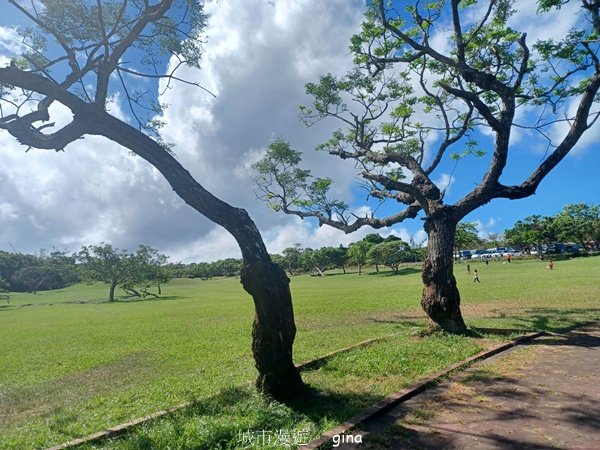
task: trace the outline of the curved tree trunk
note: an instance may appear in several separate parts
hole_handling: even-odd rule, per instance
[[[426,219],[425,228],[428,235],[428,254],[423,266],[422,277],[424,284],[421,305],[431,320],[445,330],[454,333],[466,333],[466,327],[460,309],[460,296],[453,273],[453,250],[456,227],[456,222],[446,214],[434,214]]]
[[[240,247],[244,263],[242,270],[241,282],[245,290],[252,296],[255,307],[252,350],[259,374],[256,384],[260,390],[278,399],[287,399],[305,388],[299,373],[292,360],[292,349],[296,331],[289,282],[283,269],[272,262],[258,229],[245,210],[234,207],[214,196],[195,180],[191,175],[177,160],[155,141],[137,130],[102,111],[94,111],[89,119],[87,132],[101,135],[122,145],[152,164],[166,179],[178,195],[189,205],[212,221],[222,226],[233,235]]]
[[[258,389],[278,399],[287,399],[303,390],[304,386],[299,373],[293,362],[292,352],[296,331],[291,294],[289,287],[289,279],[282,267],[272,262],[258,229],[245,210],[234,208],[228,205],[230,209],[228,223],[223,225],[234,237],[240,246],[242,252],[244,264],[242,268],[240,280],[245,290],[254,298],[255,314],[252,331],[253,338],[252,347],[255,363],[259,373],[256,383]]]
[[[289,285],[289,280],[284,270],[279,266],[269,261],[258,261],[251,264],[245,264],[241,273],[241,281],[245,290],[253,296],[256,311],[252,331],[253,338],[252,347],[253,354],[259,374],[256,385],[259,390],[266,392],[275,397],[284,399],[300,392],[304,386],[299,373],[293,362],[292,351],[296,331]]]

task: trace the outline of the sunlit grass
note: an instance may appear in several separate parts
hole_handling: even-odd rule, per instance
[[[164,298],[148,301],[105,303],[106,286],[76,286],[59,291],[11,295],[10,305],[0,302],[0,338],[2,343],[0,375],[0,448],[35,448],[63,442],[192,399],[200,399],[195,406],[137,429],[123,439],[98,444],[106,448],[235,448],[243,431],[260,429],[283,430],[312,437],[348,417],[379,398],[480,350],[488,341],[439,333],[422,338],[414,331],[427,323],[419,306],[421,283],[416,267],[408,267],[396,277],[386,273],[376,275],[336,274],[322,278],[305,276],[291,278],[298,331],[294,359],[299,363],[370,338],[395,335],[382,341],[331,358],[318,369],[304,372],[303,377],[319,394],[300,404],[287,406],[258,397],[250,385],[256,374],[250,350],[253,305],[237,279],[175,280],[164,288]],[[552,272],[538,261],[478,264],[481,283],[476,285],[466,273],[466,265],[458,264],[455,271],[461,291],[463,310],[469,326],[557,329],[600,317],[600,258],[582,258],[556,263]]]

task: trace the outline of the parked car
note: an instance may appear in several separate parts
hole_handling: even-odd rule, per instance
[[[455,253],[455,258],[459,258],[462,260],[463,260],[471,259],[472,252],[469,250],[463,250]]]

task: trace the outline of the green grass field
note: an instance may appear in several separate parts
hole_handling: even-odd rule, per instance
[[[314,437],[384,396],[450,364],[477,352],[499,336],[459,337],[439,333],[419,338],[427,322],[419,306],[421,283],[418,268],[406,266],[400,274],[332,274],[323,278],[304,276],[291,278],[298,332],[295,347],[295,359],[298,363],[373,337],[392,336],[383,341],[333,357],[318,369],[304,372],[302,377],[321,394],[297,404],[283,405],[263,399],[250,386],[256,374],[250,350],[253,304],[236,279],[175,280],[164,287],[162,299],[106,303],[107,289],[104,285],[76,286],[58,291],[11,295],[10,304],[0,299],[0,448],[44,448],[109,427],[191,399],[199,399],[195,405],[169,417],[139,427],[121,439],[96,444],[102,448],[235,448],[249,444],[248,433],[267,429],[271,439],[283,430],[302,440]],[[466,273],[466,263],[455,266],[466,321],[472,326],[557,330],[600,317],[600,257],[591,257],[557,262],[551,272],[539,261],[494,262],[470,265],[480,271],[481,284],[475,284]],[[281,448],[281,438],[270,446],[256,441],[253,448]]]

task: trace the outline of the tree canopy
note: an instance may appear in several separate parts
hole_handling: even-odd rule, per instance
[[[84,246],[76,256],[83,281],[90,283],[100,281],[110,285],[109,296],[109,302],[115,301],[115,289],[118,285],[128,293],[137,296],[157,295],[149,292],[148,288],[153,284],[159,285],[169,281],[170,276],[162,267],[167,261],[167,257],[161,254],[154,248],[144,245],[140,245],[136,253],[130,253],[125,250],[115,248],[109,244]]]
[[[50,120],[49,107],[57,101],[62,103],[69,98],[67,91],[83,102],[104,108],[118,94],[124,97],[138,128],[153,135],[160,141],[159,130],[162,124],[155,116],[164,108],[149,91],[136,88],[132,80],[147,79],[155,82],[162,79],[167,80],[166,87],[174,81],[190,83],[177,77],[175,72],[183,65],[199,67],[203,41],[200,35],[206,20],[200,0],[146,2],[114,0],[102,1],[76,0],[67,2],[52,0],[45,0],[37,7],[34,1],[30,5],[14,0],[8,1],[37,26],[18,29],[24,53],[11,62],[10,68],[20,72],[11,73],[8,69],[0,78],[2,113],[0,127],[6,129],[23,143],[35,148],[60,149],[90,131],[76,114],[70,124],[50,133],[42,132],[55,124],[34,125],[39,122]],[[169,72],[164,72],[171,56],[178,62],[169,66]],[[38,92],[41,96],[32,95],[32,91],[16,91],[15,86]],[[25,77],[18,83],[12,83],[15,76]],[[72,99],[67,105],[75,105]]]
[[[263,160],[256,163],[256,183],[265,202],[274,209],[336,227],[348,233],[366,225],[377,228],[390,226],[423,213],[428,237],[428,257],[424,264],[422,306],[433,321],[451,331],[466,331],[459,308],[460,298],[452,271],[452,251],[457,223],[466,215],[496,198],[519,199],[533,195],[544,178],[560,163],[598,119],[597,99],[600,88],[600,1],[582,0],[579,24],[564,35],[530,42],[526,31],[512,28],[511,19],[518,14],[513,0],[408,2],[403,10],[396,9],[396,3],[378,0],[371,3],[360,31],[350,39],[355,67],[345,75],[326,74],[305,86],[311,104],[301,107],[301,118],[308,126],[327,119],[341,126],[317,148],[342,159],[354,161],[370,198],[380,202],[391,201],[399,206],[392,214],[378,215],[379,207],[359,216],[346,203],[329,197],[330,179],[314,177],[300,166],[300,153],[281,138],[270,145]],[[438,186],[435,181],[443,165],[478,156],[488,164],[477,185],[452,204],[446,201],[446,186]],[[509,158],[517,149],[511,142],[519,131],[547,148],[542,161],[517,183],[505,181]],[[538,1],[538,15],[546,15],[570,1]]]
[[[384,265],[392,269],[394,273],[398,273],[400,263],[414,261],[414,255],[407,243],[400,240],[391,240],[389,241],[373,245],[367,252],[367,260],[368,260],[377,265]]]
[[[565,241],[575,241],[585,247],[586,243],[590,241],[600,242],[600,207],[597,205],[575,204],[565,206],[561,212],[555,216],[554,225],[559,239]]]
[[[458,250],[463,249],[477,245],[480,241],[475,223],[469,222],[459,222],[456,227],[455,244],[455,248]]]
[[[270,144],[264,158],[255,165],[258,175],[256,181],[264,199],[272,208],[303,217],[316,217],[320,222],[351,232],[366,224],[378,229],[414,217],[421,209],[428,215],[444,204],[445,192],[434,183],[432,177],[444,159],[456,160],[487,155],[490,164],[480,183],[452,207],[453,216],[460,218],[494,198],[518,199],[533,194],[544,177],[562,160],[597,119],[598,113],[593,107],[600,83],[598,2],[581,2],[588,19],[580,22],[580,27],[554,39],[528,42],[527,33],[514,30],[508,23],[517,12],[509,0],[482,2],[439,1],[407,6],[405,11],[399,11],[377,0],[367,14],[360,33],[353,36],[351,46],[356,67],[344,76],[323,75],[318,82],[308,83],[305,88],[313,103],[301,107],[302,120],[309,125],[325,119],[336,120],[342,127],[317,148],[344,159],[354,159],[371,198],[395,201],[407,207],[402,211],[380,219],[373,214],[362,217],[353,216],[346,203],[327,198],[332,179],[312,178],[310,171],[300,168],[301,152],[292,149],[287,141],[279,139]],[[510,136],[523,129],[535,131],[547,149],[546,157],[521,184],[504,185],[501,179],[514,146],[510,146]],[[443,33],[447,18],[453,20],[450,50],[435,47],[433,38]],[[542,15],[566,2],[539,2],[538,14]],[[567,131],[553,140],[557,123],[568,123]],[[576,101],[579,108],[568,107]],[[526,108],[527,114],[516,114]]]

